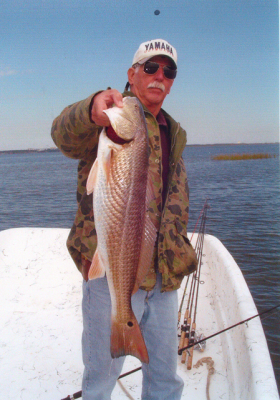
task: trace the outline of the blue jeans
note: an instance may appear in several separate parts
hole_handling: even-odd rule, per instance
[[[132,307],[141,329],[147,347],[150,363],[142,365],[143,380],[142,389],[142,400],[180,400],[183,388],[183,380],[176,374],[177,364],[177,318],[178,306],[177,291],[160,293],[161,285],[161,274],[157,274],[157,283],[152,291],[148,292],[139,289],[132,297]],[[84,370],[82,387],[83,395],[83,400],[109,400],[117,379],[120,374],[125,358],[112,359],[110,352],[111,316],[111,301],[106,277],[83,283],[83,321],[84,327],[82,339]]]

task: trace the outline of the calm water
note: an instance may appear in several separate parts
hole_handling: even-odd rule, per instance
[[[210,207],[206,229],[207,233],[217,236],[232,254],[242,271],[253,296],[259,312],[263,311],[280,303],[280,197],[279,164],[279,146],[275,144],[250,145],[186,146],[184,157],[188,172],[190,191],[190,211],[189,233],[193,230],[199,214],[207,196]],[[75,190],[77,162],[56,153],[0,154],[1,189],[0,194],[0,230],[16,227],[71,227],[76,208]],[[269,314],[262,320],[268,343],[279,388],[280,386],[280,308],[275,313]],[[265,153],[276,154],[277,158],[262,160],[232,161],[211,161],[212,154],[245,153]]]

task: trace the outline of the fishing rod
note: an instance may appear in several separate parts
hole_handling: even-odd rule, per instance
[[[196,242],[195,249],[198,261],[198,267],[196,272],[192,276],[191,286],[187,305],[184,317],[184,321],[181,327],[181,337],[179,345],[179,348],[186,347],[193,344],[195,339],[196,321],[197,310],[198,296],[199,291],[203,248],[205,229],[206,225],[207,213],[208,208],[210,208],[207,203],[208,199],[207,198],[198,219],[199,220],[201,216],[201,221]],[[193,350],[193,346],[191,346],[191,350],[188,353],[188,357],[187,368],[191,369],[192,364]],[[187,358],[187,353],[185,350],[182,355],[181,363],[185,363]],[[185,296],[186,286],[181,303],[182,305]],[[188,284],[188,279],[186,285]],[[198,220],[196,224],[198,224]],[[179,315],[178,318],[179,321]]]
[[[184,325],[181,326],[181,346],[183,346],[185,337],[186,336],[187,328],[188,327],[187,322],[189,314],[190,300],[190,295],[188,301],[188,302],[184,317]],[[185,285],[184,290],[179,309],[178,316],[178,329],[180,325],[182,311],[183,305],[184,302],[189,281],[191,275],[188,275]],[[204,208],[203,206],[198,218],[192,235],[190,241],[192,241],[192,239],[201,216],[203,214]],[[194,280],[192,278],[191,287],[191,292],[192,290]],[[189,333],[189,328],[188,330],[188,335]]]
[[[182,309],[184,301],[187,288],[190,276],[191,275],[188,275],[184,290],[180,305],[178,313],[178,329],[180,324],[181,318]]]
[[[200,340],[194,342],[194,344],[181,348],[178,349],[178,355],[181,355],[183,351],[188,349],[196,345],[206,341],[216,336],[232,329],[253,319],[257,317],[259,317],[267,313],[269,313],[280,307],[280,304],[277,305],[269,309],[257,314],[239,322],[211,335]]]
[[[280,304],[279,304],[275,306],[262,312],[250,317],[235,324],[220,331],[200,340],[196,341],[192,344],[187,346],[188,347],[180,348],[178,350],[178,354],[181,355],[184,350],[187,350],[192,347],[196,345],[206,341],[216,336],[247,322],[255,318],[274,311],[275,310],[280,307]],[[77,399],[82,397],[82,391],[79,391],[70,396],[69,394],[66,398],[60,399],[63,400],[72,400]],[[137,368],[129,371],[119,376],[118,379],[120,379],[124,377],[134,373],[141,370],[142,366]]]
[[[187,288],[189,281],[191,275],[188,275],[184,289],[183,295],[181,300],[179,309],[178,314],[178,329],[180,324],[181,318],[182,310],[185,297]],[[200,218],[203,213],[204,209],[204,207],[203,207],[200,213],[193,231],[190,241],[191,242],[197,226],[199,222]]]
[[[71,396],[69,394],[66,398],[60,399],[63,400],[72,400],[77,399],[82,397],[82,390],[75,393]],[[138,368],[131,370],[126,373],[123,374],[118,377],[118,380],[136,372],[141,370],[142,368],[143,367],[138,367]]]
[[[204,207],[203,214],[201,222],[200,234],[199,234],[197,242],[198,242],[197,250],[198,260],[198,269],[196,279],[196,290],[194,308],[192,327],[191,326],[189,345],[190,345],[194,344],[195,340],[196,323],[197,309],[198,301],[198,297],[200,285],[200,281],[202,261],[203,250],[204,238],[206,224],[207,214],[207,210],[209,207],[207,204],[207,198]],[[188,359],[187,365],[187,369],[190,370],[192,367],[193,351],[194,347],[192,345]]]

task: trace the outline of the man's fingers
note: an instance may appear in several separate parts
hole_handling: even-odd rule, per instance
[[[121,93],[117,91],[116,91],[112,94],[113,99],[113,103],[118,107],[122,108],[123,106],[123,98]]]
[[[101,92],[95,96],[92,107],[91,113],[91,117],[94,122],[98,125],[103,126],[109,126],[110,122],[108,117],[103,111],[111,107],[112,107],[114,103],[117,107],[123,107],[123,101],[121,93],[114,89],[111,89]]]
[[[94,103],[91,112],[91,117],[94,122],[98,125],[103,126],[109,126],[110,124],[108,116],[102,111],[107,108],[106,102],[94,99]]]

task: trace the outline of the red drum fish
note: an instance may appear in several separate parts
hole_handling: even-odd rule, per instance
[[[133,355],[145,363],[149,362],[148,352],[139,326],[131,306],[131,297],[138,289],[150,267],[156,238],[156,229],[149,217],[147,205],[153,197],[152,185],[149,176],[149,166],[148,133],[143,109],[138,99],[133,97],[124,97],[123,102],[123,108],[114,107],[103,111],[108,115],[112,127],[118,136],[125,140],[125,144],[117,144],[109,139],[104,128],[100,135],[97,157],[88,176],[87,185],[87,194],[93,193],[93,207],[97,237],[97,248],[89,272],[89,279],[94,279],[106,275],[110,292],[112,306],[111,315],[111,354],[113,358],[125,355]]]

